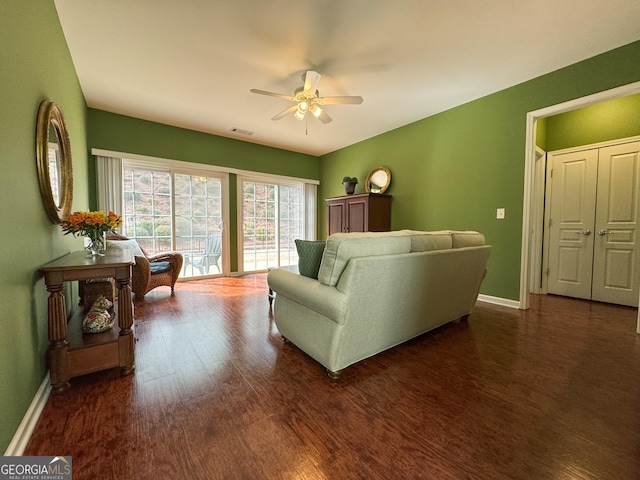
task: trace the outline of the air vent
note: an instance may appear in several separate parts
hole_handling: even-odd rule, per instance
[[[233,127],[229,130],[232,132],[250,136],[251,135],[252,135],[256,132],[246,130],[244,129]]]

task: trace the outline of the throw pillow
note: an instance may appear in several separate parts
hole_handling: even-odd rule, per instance
[[[299,272],[302,275],[310,278],[317,279],[320,266],[326,243],[326,241],[312,241],[296,239],[295,242],[299,260],[298,264]]]
[[[100,333],[110,329],[113,327],[115,318],[110,315],[108,310],[113,306],[112,302],[101,295],[94,303],[90,311],[85,317],[83,321],[82,329],[84,333]]]
[[[136,241],[132,239],[126,240],[107,240],[107,248],[131,249],[134,255],[134,256],[138,256],[143,257],[145,256],[140,247]]]

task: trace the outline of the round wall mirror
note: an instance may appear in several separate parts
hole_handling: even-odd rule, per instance
[[[370,172],[366,179],[365,184],[365,188],[366,192],[377,193],[383,194],[388,188],[391,181],[391,176],[390,171],[387,167],[381,166]]]
[[[49,101],[43,101],[40,105],[37,118],[36,135],[36,154],[39,186],[46,213],[52,222],[57,224],[67,219],[71,211],[72,199],[72,162],[69,138],[62,110],[56,103]]]

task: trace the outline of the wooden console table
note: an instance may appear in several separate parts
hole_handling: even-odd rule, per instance
[[[92,257],[87,255],[86,251],[73,252],[43,266],[39,269],[44,275],[47,290],[50,294],[48,300],[48,334],[50,343],[47,354],[52,390],[58,393],[69,388],[69,378],[120,366],[122,376],[131,374],[134,370],[133,306],[131,298],[131,266],[135,263],[131,250],[113,250],[102,256]],[[84,315],[83,309],[79,308],[68,324],[63,291],[65,281],[82,281],[97,278],[114,278],[119,293],[115,308],[117,323],[110,331],[94,334],[83,334],[81,328]]]

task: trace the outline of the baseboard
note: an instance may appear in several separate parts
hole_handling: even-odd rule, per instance
[[[47,372],[26,413],[4,455],[7,456],[22,456],[40,417],[49,397],[51,389],[49,372]]]
[[[519,309],[520,305],[519,301],[486,295],[480,294],[478,297],[478,301],[480,301],[488,303],[511,308]]]

